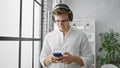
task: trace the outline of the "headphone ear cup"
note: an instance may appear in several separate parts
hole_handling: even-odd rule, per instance
[[[54,16],[52,16],[52,19],[55,23],[55,19]]]
[[[73,19],[73,15],[72,11],[70,11],[69,16],[69,21],[72,21]]]

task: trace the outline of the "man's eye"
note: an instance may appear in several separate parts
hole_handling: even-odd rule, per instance
[[[59,20],[54,21],[57,22],[59,22]]]
[[[62,20],[62,22],[67,22],[69,20]]]
[[[65,22],[65,20],[62,20],[62,22]]]
[[[69,20],[55,20],[55,22],[67,22]]]

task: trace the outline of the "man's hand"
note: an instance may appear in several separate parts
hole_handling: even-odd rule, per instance
[[[62,57],[62,63],[67,64],[69,64],[73,62],[81,66],[84,66],[83,60],[81,58],[74,55],[72,55],[68,52],[65,52]]]
[[[46,66],[52,63],[56,63],[61,62],[62,58],[63,57],[56,57],[52,55],[50,55],[46,57],[44,61],[44,63]]]
[[[44,63],[46,66],[52,63],[60,63],[69,64],[73,62],[81,66],[84,66],[83,60],[79,57],[72,55],[68,52],[66,52],[60,57],[56,57],[52,55],[47,56],[44,61]]]
[[[69,64],[73,62],[74,58],[69,52],[65,52],[62,57],[62,61],[61,62],[65,64]]]

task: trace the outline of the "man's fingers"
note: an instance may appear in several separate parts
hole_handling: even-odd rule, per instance
[[[64,55],[69,54],[69,52],[64,52]]]

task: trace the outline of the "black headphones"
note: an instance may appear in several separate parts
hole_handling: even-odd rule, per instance
[[[68,18],[69,16],[69,21],[72,21],[73,19],[73,14],[69,7],[65,4],[58,4],[54,7],[53,11],[57,10],[58,9],[64,9],[69,12]],[[54,17],[52,16],[53,21],[54,21]]]

